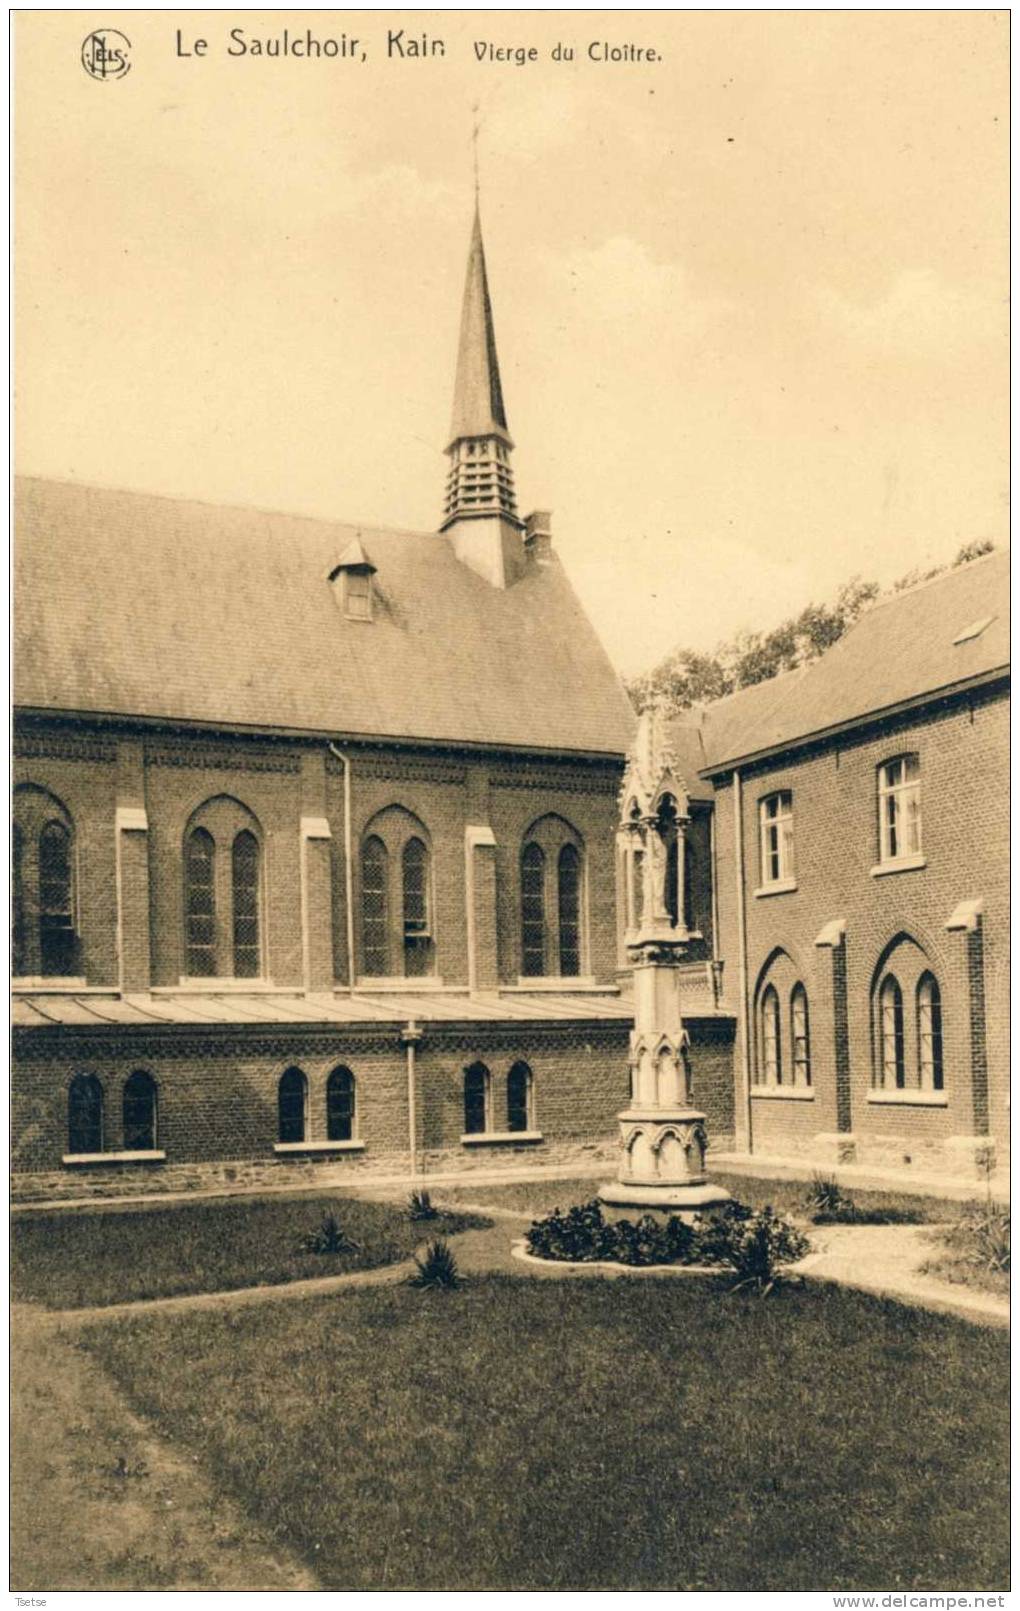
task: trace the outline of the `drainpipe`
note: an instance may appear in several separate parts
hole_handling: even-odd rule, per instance
[[[748,1152],[753,1151],[752,1111],[750,1089],[750,1047],[747,1002],[747,937],[746,926],[742,780],[738,769],[734,769],[732,779],[734,806],[735,862],[738,939],[738,1006],[741,1035],[741,1097],[744,1105]]]
[[[718,964],[721,953],[721,941],[719,927],[718,852],[717,842],[716,805],[714,800],[709,815],[711,902],[712,942],[711,953],[711,986],[713,1006],[718,1006],[720,994],[720,972]]]
[[[412,1019],[400,1031],[400,1040],[406,1049],[408,1126],[409,1133],[410,1172],[412,1183],[418,1178],[417,1112],[416,1089],[416,1046],[422,1040],[423,1029]]]
[[[353,905],[351,778],[351,766],[349,757],[332,742],[328,742],[327,748],[341,762],[343,769],[344,822],[344,863],[346,930],[346,940],[348,960],[348,985],[353,994],[355,986],[354,920]]]

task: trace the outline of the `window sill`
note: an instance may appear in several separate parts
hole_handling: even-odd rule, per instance
[[[181,976],[177,985],[154,987],[152,994],[178,993],[183,991],[189,993],[215,993],[219,994],[232,992],[249,994],[258,992],[279,993],[273,982],[261,977],[245,979],[232,976],[216,977],[203,976],[199,977]]]
[[[798,885],[795,878],[785,878],[768,883],[757,888],[752,892],[755,899],[797,891]]]
[[[357,994],[384,992],[405,994],[409,993],[441,991],[448,988],[441,977],[436,975],[426,976],[358,976],[355,987]]]
[[[509,1144],[542,1142],[544,1138],[542,1132],[531,1130],[512,1132],[487,1132],[461,1135],[460,1140],[462,1145],[469,1146],[504,1145]]]
[[[752,1099],[808,1101],[814,1101],[815,1089],[810,1086],[778,1085],[752,1085],[750,1092]]]
[[[878,877],[896,873],[922,869],[926,866],[926,858],[920,853],[878,863],[870,869],[871,877]]]
[[[365,1150],[366,1142],[355,1139],[346,1141],[314,1140],[290,1143],[274,1143],[273,1153],[282,1155],[320,1153],[359,1152]]]
[[[91,1154],[69,1154],[62,1157],[62,1164],[66,1166],[83,1166],[142,1162],[153,1163],[164,1162],[166,1158],[165,1150],[114,1151]]]
[[[501,986],[501,994],[516,991],[530,992],[553,991],[558,992],[597,989],[594,975],[574,976],[543,975],[531,977],[519,976],[516,986]]]
[[[875,1104],[926,1106],[948,1106],[948,1094],[945,1090],[894,1088],[890,1089],[880,1088],[869,1088],[867,1095],[867,1102]]]
[[[13,992],[38,992],[60,993],[67,992],[80,993],[88,988],[86,978],[62,976],[20,976],[12,979],[11,986]],[[92,987],[93,990],[101,990],[107,994],[117,994],[113,987]]]

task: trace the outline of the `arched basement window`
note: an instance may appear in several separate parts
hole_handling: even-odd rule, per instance
[[[211,833],[203,828],[196,828],[188,837],[185,859],[185,912],[186,970],[188,975],[195,978],[216,976],[215,842]]]
[[[297,1066],[286,1070],[280,1079],[278,1089],[278,1138],[281,1143],[302,1143],[305,1139],[307,1096],[307,1082],[304,1073]]]
[[[387,976],[389,968],[387,873],[387,853],[385,845],[376,835],[365,840],[362,851],[362,887],[361,891],[363,960],[365,973],[374,976]]]
[[[489,1093],[490,1077],[488,1069],[482,1063],[475,1063],[465,1070],[464,1079],[464,1123],[465,1135],[484,1134],[489,1127]]]
[[[135,1071],[126,1081],[123,1092],[122,1114],[123,1118],[123,1146],[126,1151],[151,1151],[157,1148],[157,1088],[154,1079],[145,1071]]]
[[[327,1138],[331,1141],[348,1141],[353,1139],[355,1107],[355,1077],[349,1068],[341,1066],[333,1070],[328,1079],[326,1094],[327,1122]]]
[[[507,1084],[507,1129],[511,1132],[523,1132],[532,1129],[532,1094],[533,1080],[532,1071],[525,1062],[514,1063],[508,1075]]]
[[[905,1083],[904,1028],[902,989],[894,975],[888,974],[882,983],[879,995],[881,1064],[882,1085],[887,1088],[903,1088]]]
[[[565,976],[577,976],[581,973],[580,952],[580,856],[576,846],[568,843],[559,851],[558,866],[559,972]]]
[[[919,1078],[921,1088],[941,1091],[944,1087],[941,995],[937,982],[931,973],[925,973],[918,982],[917,993],[918,1050]]]
[[[779,999],[775,987],[769,984],[761,998],[762,1078],[765,1084],[779,1084],[782,1080],[782,1061]]]
[[[545,972],[545,916],[544,883],[545,857],[540,845],[532,842],[526,845],[522,853],[521,866],[522,974],[529,977],[542,977]]]
[[[70,831],[62,822],[50,821],[42,828],[39,843],[39,936],[41,973],[45,977],[69,976],[74,972],[75,939],[72,900],[72,852]]]
[[[255,834],[243,829],[234,839],[232,849],[233,936],[233,958],[234,976],[240,978],[254,978],[260,975],[259,914],[259,846]]]
[[[68,1097],[68,1150],[71,1155],[97,1154],[103,1151],[103,1091],[99,1080],[92,1074],[80,1074],[75,1076],[70,1085]]]
[[[791,991],[791,1052],[794,1084],[811,1085],[810,1047],[808,1001],[805,986],[798,982]]]
[[[428,904],[428,852],[421,838],[413,837],[405,843],[401,857],[401,864],[405,974],[410,977],[425,976],[430,970],[430,929]]]

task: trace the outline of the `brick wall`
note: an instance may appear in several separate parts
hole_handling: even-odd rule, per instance
[[[841,1119],[837,1104],[839,994],[832,950],[814,944],[825,925],[845,920],[845,1025],[849,1118],[860,1158],[901,1163],[941,1160],[947,1140],[981,1133],[974,1103],[974,1011],[976,952],[980,948],[985,1002],[989,1131],[1002,1142],[1008,1136],[1007,1089],[1008,803],[1007,784],[1008,705],[1001,690],[939,703],[805,753],[749,768],[743,774],[743,828],[749,1001],[752,1007],[776,951],[785,951],[810,1000],[814,1096],[809,1102],[751,1096],[753,1144],[758,1152],[798,1150],[815,1135],[839,1131]],[[919,944],[942,989],[946,1106],[881,1105],[867,1098],[873,1082],[872,1020],[875,974],[881,958],[902,934]],[[920,757],[924,868],[872,876],[878,860],[876,769],[884,761],[909,750]],[[727,1000],[739,1006],[734,791],[728,779],[716,790],[718,900]],[[758,800],[779,789],[793,795],[796,888],[783,894],[759,894]],[[946,922],[961,902],[983,901],[979,948],[964,932],[947,933]]]

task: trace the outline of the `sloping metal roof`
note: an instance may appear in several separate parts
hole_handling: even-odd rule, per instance
[[[15,704],[23,708],[156,718],[344,736],[393,737],[620,756],[627,750],[634,726],[633,708],[557,560],[534,566],[505,591],[492,587],[456,558],[450,542],[439,534],[362,529],[330,522],[26,478],[16,484],[15,611]],[[359,537],[376,566],[374,620],[348,620],[328,579],[346,549]]]
[[[614,994],[561,994],[550,992],[472,995],[449,992],[365,995],[234,992],[177,992],[120,996],[96,991],[79,994],[41,991],[15,995],[11,1018],[15,1029],[125,1026],[150,1029],[158,1025],[202,1025],[344,1027],[384,1024],[476,1022],[481,1024],[630,1022],[634,1016],[631,1003]]]

